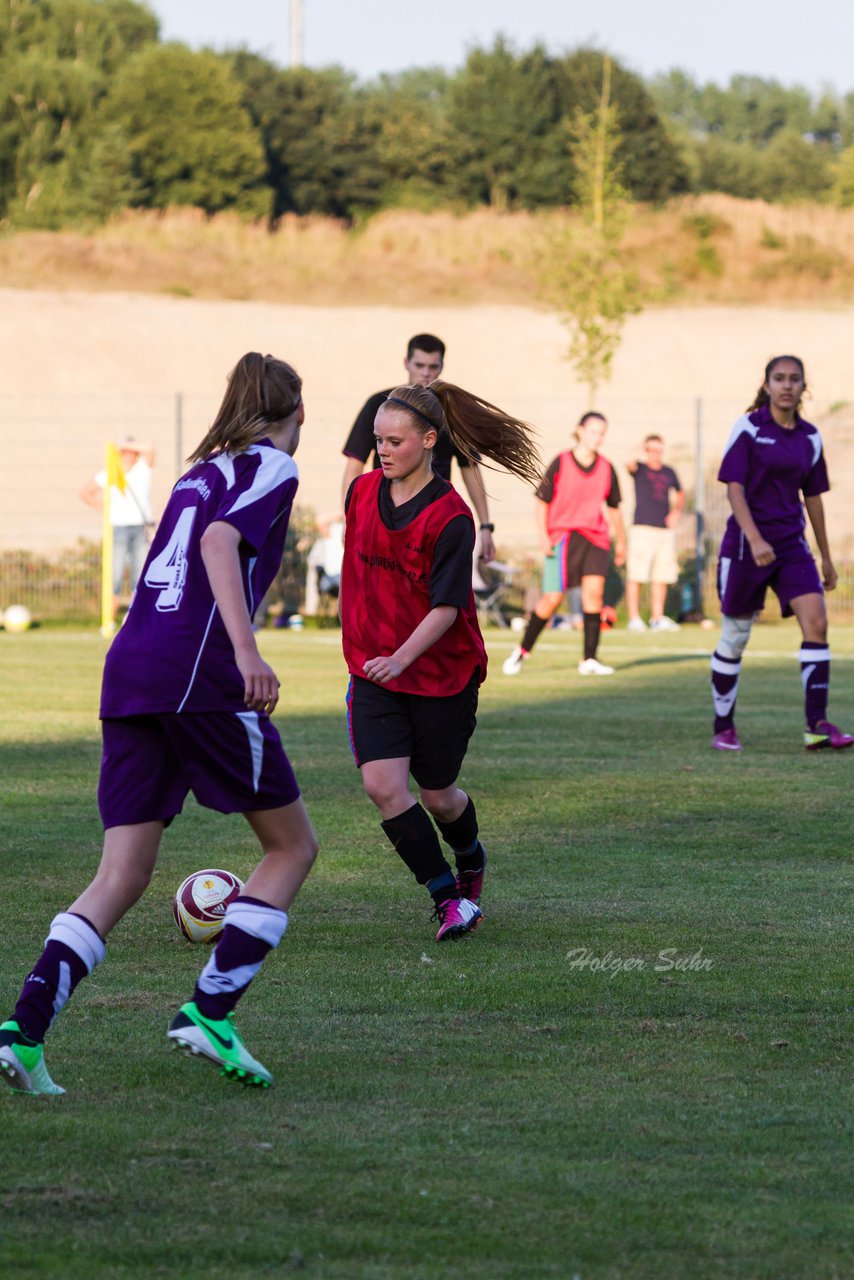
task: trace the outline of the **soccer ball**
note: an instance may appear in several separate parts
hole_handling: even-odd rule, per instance
[[[28,608],[23,605],[9,605],[2,614],[2,621],[4,629],[11,633],[20,633],[28,630],[32,622],[32,616]]]
[[[233,873],[218,869],[205,869],[192,874],[185,879],[176,891],[173,901],[173,913],[176,924],[186,939],[191,942],[208,944],[216,940],[223,928],[223,918],[229,904],[239,896],[243,889],[243,882]]]

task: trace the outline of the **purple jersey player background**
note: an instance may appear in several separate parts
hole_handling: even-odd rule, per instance
[[[720,641],[710,663],[715,716],[712,747],[725,752],[742,750],[734,719],[742,657],[756,616],[763,609],[768,588],[776,592],[784,618],[794,614],[802,631],[800,661],[806,725],[803,743],[808,750],[851,748],[854,738],[827,721],[830,664],[824,591],[835,588],[837,576],[830,553],[821,495],[830,488],[819,430],[799,415],[806,384],[803,362],[797,356],[777,356],[767,364],[763,382],[750,408],[735,424],[725,450],[718,478],[725,483],[732,510],[721,545],[718,563],[718,585],[723,615]],[[806,538],[808,518],[822,559],[820,575]]]
[[[740,418],[733,427],[718,474],[719,481],[740,483],[755,523],[766,539],[772,544],[803,533],[806,523],[801,496],[815,496],[829,491],[829,484],[820,433],[817,428],[799,417],[793,427],[785,428],[776,423],[767,404]],[[734,515],[730,515],[725,534],[725,545],[730,546],[744,536]]]
[[[156,711],[244,710],[244,683],[202,559],[200,539],[212,521],[225,521],[240,532],[240,568],[250,618],[279,570],[290,514],[298,484],[298,469],[292,458],[263,439],[238,455],[222,454],[199,463],[175,485],[150,550],[129,612],[107,655],[102,690],[101,717],[120,717]]]
[[[221,1075],[245,1086],[269,1087],[272,1074],[247,1051],[233,1023],[233,1009],[286,931],[289,909],[315,859],[318,844],[271,714],[279,698],[279,679],[258,650],[251,617],[278,569],[299,475],[293,460],[305,416],[300,375],[286,362],[254,352],[246,354],[230,373],[224,398],[212,425],[190,458],[195,465],[175,486],[151,548],[131,608],[105,662],[101,706],[103,745],[98,794],[105,835],[101,862],[93,879],[67,910],[53,918],[43,952],[25,980],[12,1016],[0,1027],[0,1078],[18,1092],[40,1095],[63,1094],[47,1072],[43,1050],[44,1037],[79,983],[105,958],[107,935],[150,884],[164,830],[192,790],[199,803],[222,813],[241,812],[258,839],[263,857],[223,916],[223,928],[192,993],[166,1032],[171,1045],[217,1067]],[[208,864],[209,852],[201,849],[196,866]]]

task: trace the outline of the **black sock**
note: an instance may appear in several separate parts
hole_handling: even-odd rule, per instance
[[[475,853],[477,848],[478,827],[475,807],[471,798],[467,796],[467,805],[461,814],[455,819],[449,822],[444,822],[434,816],[434,821],[442,837],[443,841],[449,845],[456,855],[467,855]]]
[[[529,621],[520,646],[525,652],[530,652],[534,645],[542,630],[547,626],[550,619],[544,619],[540,617],[535,612],[530,615]]]
[[[584,612],[583,616],[584,632],[584,660],[596,657],[601,627],[601,618],[599,612],[593,613]]]
[[[443,856],[436,831],[427,813],[420,804],[416,803],[402,813],[381,823],[382,829],[419,884],[427,884],[447,874],[451,882],[456,883],[451,868]],[[457,896],[455,889],[453,894],[445,896]]]

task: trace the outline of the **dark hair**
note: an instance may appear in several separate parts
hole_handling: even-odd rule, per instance
[[[416,349],[429,354],[438,353],[444,362],[446,348],[441,339],[431,334],[426,333],[413,336],[409,341],[407,348],[407,360],[411,359]]]
[[[302,380],[291,365],[270,355],[263,356],[255,351],[243,356],[229,375],[226,392],[213,424],[189,458],[191,462],[200,461],[215,452],[243,452],[273,424],[287,419],[295,412],[301,401]]]
[[[804,391],[807,387],[804,363],[799,357],[792,355],[780,355],[771,359],[765,367],[763,382],[759,388],[752,404],[745,411],[749,413],[770,403],[770,398],[766,388],[770,376],[776,366],[783,361],[791,361],[799,367],[804,381]],[[796,415],[800,413],[803,397],[800,398],[795,408]]]
[[[646,445],[652,442],[664,443],[663,437],[657,433],[649,433],[644,439],[643,443]]]
[[[472,461],[478,461],[484,456],[533,486],[539,485],[542,475],[542,464],[533,438],[534,428],[492,404],[455,385],[437,380],[429,386],[404,386],[396,388],[388,394],[394,408],[411,409],[411,420],[422,435],[432,427],[438,432],[447,431],[457,449]]]
[[[601,420],[607,428],[608,423],[604,414],[598,411],[590,411],[584,412],[573,431],[573,438],[577,443],[579,440],[579,429],[583,427],[591,420]]]

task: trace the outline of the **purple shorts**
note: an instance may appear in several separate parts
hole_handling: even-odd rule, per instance
[[[268,717],[251,711],[208,713],[161,713],[102,720],[103,750],[97,800],[105,829],[157,820],[168,824],[180,811],[190,790],[201,805],[225,813],[243,813],[286,806],[300,797],[298,786],[278,733]]]
[[[732,537],[726,536],[722,542],[718,563],[718,592],[723,613],[731,617],[745,617],[757,613],[764,607],[766,590],[770,587],[778,597],[783,617],[792,616],[791,601],[806,594],[823,594],[823,589],[815,562],[804,537],[800,536],[774,547],[776,558],[770,565],[760,567],[755,564],[745,538],[740,533]]]

